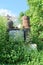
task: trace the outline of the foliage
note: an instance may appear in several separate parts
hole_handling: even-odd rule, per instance
[[[7,27],[6,26],[6,21],[8,20],[4,19],[6,18],[0,17],[0,64],[3,65],[7,65],[5,64],[9,65],[13,65],[11,64],[16,65],[32,65],[33,63],[33,65],[37,64],[41,65],[42,64],[43,65],[43,51],[39,53],[36,49],[36,51],[30,50],[29,49],[28,45],[25,45],[24,42],[20,42],[9,40],[8,42],[6,38],[7,34],[6,36],[6,31]]]
[[[25,47],[23,43],[24,42],[19,41],[21,42],[17,41],[16,41],[8,39],[8,35],[6,31],[7,31],[7,26],[6,22],[7,22],[6,18],[2,17],[0,17],[0,63],[3,64],[1,63],[10,64],[14,63],[13,64],[15,63],[16,65],[16,62],[20,62],[23,58],[24,60],[25,52]]]
[[[13,65],[43,65],[43,51],[38,52],[38,51],[29,51],[28,56],[27,55],[25,55],[25,60],[24,59],[18,62],[16,62],[16,64],[12,62],[12,63],[11,62],[8,64],[7,65],[12,65],[13,64]],[[1,65],[6,65],[5,63],[2,63]],[[10,61],[12,61],[10,60]],[[26,59],[27,58],[27,59]],[[9,60],[9,59],[8,59]],[[10,64],[11,63],[11,64]]]
[[[39,52],[37,51],[30,50],[28,47],[28,45],[25,45],[23,41],[21,42],[9,40],[6,39],[9,39],[5,37],[7,37],[6,31],[7,29],[7,25],[6,27],[7,23],[6,25],[7,21],[5,17],[0,17],[0,64],[3,65],[7,65],[5,64],[9,65],[13,64],[14,65],[43,65],[43,50]],[[28,11],[27,9],[26,13],[25,11],[26,15],[30,16],[30,19],[31,23],[30,21],[31,25],[31,34],[30,39],[32,40],[29,40],[33,43],[36,43],[38,45],[38,49],[42,49],[43,47],[43,11],[42,13],[43,9],[43,0],[26,0],[28,1],[28,5],[30,5],[30,10]],[[21,16],[24,15],[23,13]],[[21,18],[21,17],[20,16],[20,18]]]
[[[36,43],[38,46],[39,50],[40,49],[42,48],[42,50],[43,48],[42,45],[43,47],[43,0],[27,0],[28,6],[30,6],[30,9],[25,12],[26,14],[26,15],[30,16],[30,20],[31,28],[31,33],[32,43]],[[37,41],[38,42],[36,42],[36,41]],[[40,47],[40,45],[41,45],[41,46]]]
[[[22,12],[20,12],[19,16],[18,20],[19,18],[20,24],[22,21],[22,16],[26,15]]]
[[[22,61],[22,62],[27,60],[28,53],[26,47],[23,42],[24,41],[20,42],[22,41],[18,41],[8,40],[8,35],[6,31],[7,30],[7,26],[6,22],[7,22],[6,18],[2,17],[0,17],[0,64],[3,64],[1,65],[6,64],[15,64],[16,65]],[[26,52],[26,53],[25,54],[25,52]]]

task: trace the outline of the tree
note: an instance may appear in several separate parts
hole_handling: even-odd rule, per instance
[[[32,38],[32,42],[35,43],[39,44],[38,45],[42,43],[43,45],[43,0],[27,0],[28,6],[30,6],[30,9],[25,12],[26,14],[26,15],[30,16],[30,20],[31,28]],[[36,41],[37,41],[38,42],[36,42]]]
[[[24,13],[22,12],[20,12],[18,19],[20,22],[20,24],[22,20],[22,16],[24,16]]]

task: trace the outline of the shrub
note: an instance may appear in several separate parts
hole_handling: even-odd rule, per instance
[[[0,64],[3,65],[7,65],[5,64],[10,65],[43,65],[43,49],[41,52],[35,51],[29,49],[28,45],[25,45],[23,41],[22,42],[18,41],[20,42],[14,41],[12,43],[12,40],[7,41],[6,38],[7,34],[6,36],[6,31],[7,27],[6,26],[6,21],[8,20],[4,19],[6,18],[0,17]]]
[[[7,35],[8,36],[6,31],[7,29],[7,28],[6,24],[7,26],[6,22],[7,22],[6,18],[2,17],[0,17],[0,63],[3,64],[1,63],[8,64],[15,64],[19,62],[23,61],[27,59],[25,56],[27,56],[28,53],[25,54],[26,50],[27,51],[25,47],[26,47],[23,42],[24,41],[16,41],[8,40],[7,42],[7,37],[8,39]]]

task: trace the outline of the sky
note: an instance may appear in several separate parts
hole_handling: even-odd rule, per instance
[[[26,0],[0,0],[0,9],[5,9],[10,11],[16,15],[16,16],[20,15],[18,14],[23,11],[23,12],[27,10],[28,8]]]

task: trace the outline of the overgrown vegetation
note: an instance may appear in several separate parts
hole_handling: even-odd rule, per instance
[[[7,28],[6,24],[7,20],[3,17],[0,17],[0,63],[3,64],[3,63],[8,64],[17,64],[15,63],[22,61],[20,60],[24,59],[25,55],[25,47],[23,43],[24,42],[18,41],[14,41],[9,39],[7,42],[7,37],[8,37],[6,33],[8,32],[6,32]]]
[[[34,43],[38,45],[38,49],[40,50],[43,49],[43,0],[27,0],[27,5],[28,3],[29,8],[26,12],[25,10],[25,13],[21,12],[20,15],[20,20],[23,15],[24,14],[30,17],[30,21],[31,31],[30,39],[31,43],[33,43],[34,45]]]
[[[0,64],[3,65],[7,65],[5,64],[10,65],[43,65],[43,12],[42,14],[43,7],[42,9],[43,5],[42,7],[43,1],[43,0],[26,0],[28,1],[28,5],[30,5],[30,10],[28,10],[24,13],[29,16],[30,16],[31,32],[30,40],[32,43],[36,43],[38,46],[38,50],[30,50],[28,45],[27,45],[22,41],[23,42],[18,41],[20,42],[14,41],[12,43],[12,40],[7,41],[7,40],[6,36],[7,38],[6,32],[7,28],[6,24],[7,26],[7,21],[5,17],[0,17]],[[21,14],[21,16],[22,16],[22,15]],[[38,51],[39,50],[41,51]]]
[[[41,49],[39,50],[43,49],[43,11],[42,13],[43,9],[43,0],[27,0],[28,6],[30,6],[30,9],[25,12],[26,14],[26,15],[30,16],[31,31],[32,41],[32,43],[36,43],[38,45],[38,49]]]

